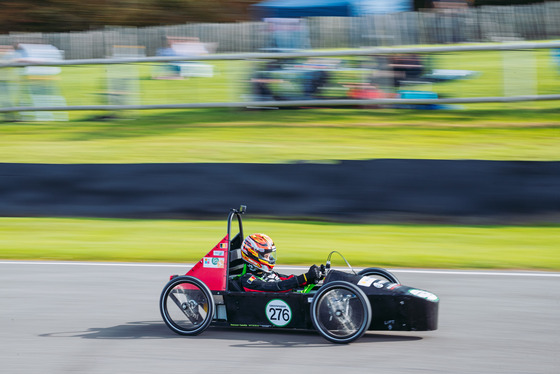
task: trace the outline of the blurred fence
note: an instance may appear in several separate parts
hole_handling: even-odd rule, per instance
[[[452,108],[454,104],[474,103],[560,100],[560,41],[550,42],[394,48],[390,47],[298,53],[266,53],[192,55],[186,62],[184,56],[132,57],[125,58],[11,62],[0,65],[0,113],[19,112],[17,120],[67,120],[67,115],[62,111],[115,111],[119,110],[236,107],[352,106],[358,105],[379,107],[433,109]]]
[[[404,45],[499,41],[548,40],[560,38],[560,1],[521,6],[487,6],[457,10],[409,12],[359,17],[320,17],[307,19],[308,46],[315,49],[350,48]],[[146,56],[154,56],[160,48],[165,47],[165,37],[191,37],[216,46],[216,53],[257,52],[272,45],[272,35],[267,32],[267,25],[263,22],[244,22],[240,23],[206,24],[191,24],[138,28],[108,27],[103,30],[62,33],[12,34],[0,36],[0,46],[21,43],[42,43],[51,44],[64,51],[66,59],[79,59],[102,58],[113,56],[113,47],[125,45],[143,46]]]

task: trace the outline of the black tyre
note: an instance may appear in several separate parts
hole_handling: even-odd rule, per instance
[[[384,269],[380,268],[366,268],[357,273],[359,274],[358,275],[366,276],[370,276],[380,278],[382,278],[392,283],[395,283],[400,284],[400,283],[396,276],[394,275],[390,272]]]
[[[343,281],[335,281],[322,286],[314,297],[311,306],[311,318],[314,326],[324,338],[335,343],[349,343],[361,337],[369,327],[371,322],[372,314],[370,302],[362,290],[353,284]]]
[[[160,301],[160,310],[163,320],[170,329],[179,334],[184,335],[196,335],[201,333],[209,326],[212,321],[215,309],[215,306],[211,291],[201,280],[190,276],[181,276],[171,280],[164,288],[161,294]]]

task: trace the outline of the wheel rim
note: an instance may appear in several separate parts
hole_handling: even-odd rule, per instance
[[[180,281],[169,286],[164,294],[161,305],[163,318],[167,325],[178,333],[187,334],[195,334],[204,330],[211,321],[213,310],[213,306],[210,293],[197,284],[187,281]]]
[[[362,299],[355,290],[343,287],[337,287],[328,290],[321,294],[315,305],[314,312],[316,327],[325,337],[332,341],[339,342],[348,342],[361,336],[367,327],[369,318],[368,310]]]

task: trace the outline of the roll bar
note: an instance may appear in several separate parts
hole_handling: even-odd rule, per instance
[[[229,250],[231,247],[231,243],[232,239],[231,232],[231,224],[234,216],[238,218],[237,219],[239,226],[239,232],[241,240],[243,240],[244,239],[242,222],[241,215],[245,213],[246,209],[246,205],[241,205],[239,209],[231,209],[229,214],[228,217],[227,228],[228,242],[229,240],[228,246]]]

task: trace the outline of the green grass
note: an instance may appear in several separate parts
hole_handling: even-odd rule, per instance
[[[424,225],[360,225],[305,222],[292,222],[244,219],[244,232],[265,232],[273,238],[277,246],[280,264],[299,264],[324,263],[328,253],[334,250],[341,252],[352,265],[363,267],[375,266],[398,267],[512,269],[560,270],[560,226],[446,226]],[[0,218],[0,258],[7,259],[128,261],[196,262],[225,236],[226,226],[224,221],[121,220],[103,219],[23,218]],[[343,266],[344,262],[337,256],[333,256],[333,265]]]
[[[522,160],[560,160],[560,126],[556,120],[560,115],[560,107],[548,110],[500,111],[402,111],[380,110],[362,111],[351,109],[321,109],[254,112],[222,110],[193,110],[159,114],[145,113],[139,119],[104,122],[77,121],[70,123],[4,123],[0,128],[0,160],[4,162],[27,163],[148,163],[181,162],[250,162],[283,163],[301,160],[314,161],[389,158]]]

